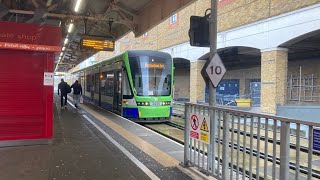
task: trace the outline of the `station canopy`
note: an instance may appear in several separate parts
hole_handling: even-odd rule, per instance
[[[115,41],[122,37],[131,31],[138,37],[169,17],[173,14],[196,0],[0,0],[0,20],[45,25],[61,26],[63,40],[60,47],[64,47],[60,61],[58,55],[56,59],[57,66],[56,71],[67,71],[73,66],[78,64],[98,52],[97,50],[87,49],[80,48],[80,41],[83,37],[88,36],[104,37]]]

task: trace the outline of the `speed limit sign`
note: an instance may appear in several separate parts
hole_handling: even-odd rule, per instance
[[[217,87],[222,79],[225,73],[226,73],[226,69],[221,59],[217,53],[216,53],[212,59],[210,61],[206,67],[204,67],[205,69],[206,74],[209,78],[212,83],[214,87]]]

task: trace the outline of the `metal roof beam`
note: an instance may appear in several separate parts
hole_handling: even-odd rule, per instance
[[[37,8],[34,12],[34,15],[31,19],[26,22],[31,23],[35,23],[40,21],[41,19],[46,18],[47,13],[48,13],[47,9],[43,7],[41,7]]]
[[[103,19],[100,15],[94,16],[87,16],[75,15],[61,14],[51,13],[47,13],[46,16],[49,17],[64,19],[67,18],[78,20],[84,20],[99,21],[103,21],[106,19]],[[17,14],[34,15],[35,13],[35,11],[28,11],[24,10],[10,9],[9,12],[12,13]]]
[[[32,2],[36,9],[37,7],[38,9],[39,5],[38,2],[36,0],[32,0]]]
[[[1,3],[0,4],[0,19],[1,19],[6,15],[9,13],[9,9],[4,5]]]
[[[133,18],[136,18],[138,15],[134,13],[129,11],[118,5],[114,5],[116,4],[112,5],[114,7],[112,7],[114,10],[121,11],[129,15]]]

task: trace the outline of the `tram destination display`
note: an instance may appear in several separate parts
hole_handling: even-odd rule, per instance
[[[81,39],[80,43],[81,45],[81,49],[88,49],[100,51],[114,51],[114,40],[110,39],[110,38],[95,36],[85,36]]]

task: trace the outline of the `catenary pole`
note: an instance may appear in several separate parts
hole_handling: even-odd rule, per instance
[[[210,59],[207,61],[210,61],[214,56],[214,55],[217,51],[217,0],[211,0],[211,9],[210,24],[209,28],[210,36]],[[209,83],[209,104],[210,106],[214,106],[216,103],[216,87],[215,89],[212,83]]]
[[[207,63],[205,64],[208,64],[214,56],[214,55],[217,51],[217,22],[217,0],[211,0],[211,13],[209,23],[210,53],[210,58],[209,58]],[[217,122],[215,117],[216,115],[215,111],[212,108],[210,111],[210,136],[209,157],[209,166],[213,174],[219,174],[219,170],[216,170],[216,164],[215,155],[217,151],[215,144],[215,139],[217,132]],[[215,106],[216,104],[216,89],[211,82],[208,83],[209,87],[209,105],[211,106]]]

